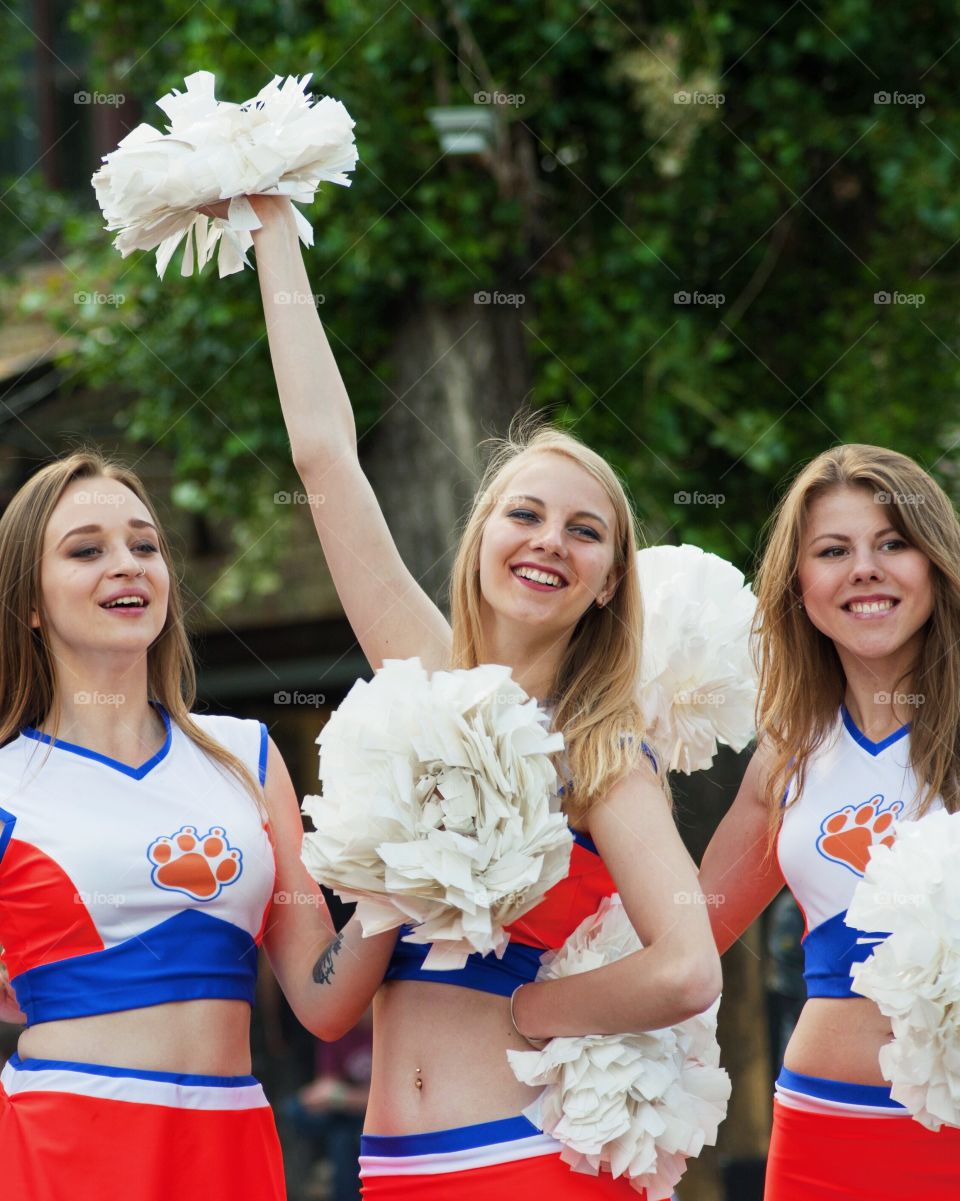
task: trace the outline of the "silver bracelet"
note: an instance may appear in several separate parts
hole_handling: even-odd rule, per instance
[[[532,1038],[522,1033],[517,1026],[514,1010],[514,1000],[517,994],[525,984],[521,984],[514,989],[510,997],[510,1016],[513,1027],[517,1034],[521,1038],[536,1050],[542,1050],[550,1040],[548,1039],[538,1039]]]

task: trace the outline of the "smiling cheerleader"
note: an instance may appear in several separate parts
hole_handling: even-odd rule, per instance
[[[720,898],[711,916],[721,952],[738,937],[786,883],[805,914],[805,973],[808,995],[777,1082],[765,1201],[903,1201],[954,1201],[960,1194],[960,1128],[944,1126],[933,1134],[893,1100],[880,1069],[880,1051],[891,1039],[891,1025],[874,1003],[851,989],[851,967],[869,956],[884,934],[852,929],[843,920],[874,847],[893,844],[900,824],[942,808],[955,813],[960,805],[960,525],[948,497],[916,463],[895,451],[850,444],[824,452],[800,473],[777,510],[758,577],[759,744],[738,796],[707,849],[701,876],[703,890]]]
[[[605,1034],[663,1028],[707,1009],[720,990],[718,960],[691,863],[680,841],[661,780],[643,750],[643,725],[635,698],[640,646],[640,606],[633,518],[622,487],[605,460],[568,435],[545,428],[528,440],[506,444],[487,470],[462,536],[453,571],[450,624],[404,566],[358,458],[353,412],[313,303],[289,203],[254,197],[260,228],[253,235],[274,369],[295,463],[310,497],[323,496],[311,509],[330,572],[356,636],[375,670],[387,659],[419,657],[427,671],[505,664],[525,692],[550,707],[554,729],[563,733],[569,781],[562,800],[576,839],[567,876],[516,923],[503,957],[472,955],[460,970],[436,971],[423,967],[429,948],[384,934],[361,941],[355,918],[317,965],[328,991],[328,1037],[335,1038],[355,1022],[374,994],[374,1067],[361,1161],[365,1198],[611,1197],[640,1198],[627,1179],[574,1173],[561,1158],[562,1145],[523,1115],[539,1091],[515,1079],[505,1054],[560,1035]],[[543,951],[555,948],[615,890],[644,948],[614,963],[562,979],[535,982]],[[365,988],[340,969],[357,956],[367,965]]]
[[[0,1075],[0,1172],[8,1201],[232,1201],[239,1197],[281,1201],[285,1196],[280,1149],[270,1107],[250,1068],[249,1029],[259,945],[263,945],[287,997],[305,1025],[314,1024],[323,990],[310,977],[309,963],[333,935],[318,889],[300,862],[301,824],[292,784],[264,726],[254,721],[190,714],[195,680],[170,553],[156,514],[137,475],[91,452],[50,463],[22,486],[0,520],[0,907],[5,972],[0,973],[0,1018],[27,1023],[17,1050]],[[275,890],[313,903],[274,906]]]

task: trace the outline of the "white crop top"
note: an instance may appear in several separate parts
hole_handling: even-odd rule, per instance
[[[29,1024],[199,998],[253,999],[258,947],[276,883],[273,850],[255,800],[243,786],[191,741],[158,706],[167,730],[164,746],[137,769],[68,742],[51,743],[48,736],[30,728],[0,749],[0,938],[11,983]],[[197,724],[240,758],[262,784],[266,769],[267,733],[261,723],[222,716],[193,716]]]
[[[846,708],[842,707],[834,730],[808,760],[803,794],[796,800],[792,780],[784,799],[786,807],[778,839],[778,857],[785,880],[804,915],[805,931],[803,943],[808,997],[851,997],[850,967],[866,959],[885,934],[855,930],[844,923],[846,912],[874,844],[890,844],[896,836],[897,823],[915,816],[916,781],[909,763],[909,725],[900,728],[878,743],[871,742],[856,726]]]

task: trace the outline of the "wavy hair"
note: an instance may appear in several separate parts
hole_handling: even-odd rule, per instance
[[[547,702],[553,705],[553,724],[565,737],[564,767],[572,782],[565,792],[565,810],[576,821],[638,762],[643,740],[643,722],[635,697],[640,662],[642,610],[636,563],[635,518],[621,481],[604,459],[571,435],[527,416],[515,420],[506,438],[493,440],[493,450],[462,534],[453,569],[450,588],[454,667],[469,668],[485,661],[481,619],[480,550],[484,527],[511,476],[533,458],[555,454],[571,460],[601,485],[615,513],[613,567],[620,580],[608,604],[601,608],[593,606],[577,622],[561,661]],[[666,791],[666,781],[661,769],[660,778]]]
[[[773,826],[779,820],[781,801],[792,778],[796,781],[795,796],[801,792],[809,759],[834,727],[847,683],[834,643],[814,626],[804,613],[798,579],[800,548],[810,507],[817,498],[837,488],[861,488],[889,509],[890,526],[931,561],[934,605],[917,660],[909,671],[911,694],[937,703],[916,703],[911,727],[910,762],[918,784],[918,813],[926,812],[939,794],[950,813],[960,808],[960,523],[949,498],[929,474],[909,457],[886,448],[850,443],[826,450],[802,469],[775,510],[756,582],[758,602],[754,633],[760,683],[756,726],[771,755],[765,792]]]
[[[103,478],[125,485],[143,503],[156,527],[160,552],[170,572],[169,600],[162,630],[147,651],[148,697],[164,706],[172,720],[199,748],[234,776],[261,806],[261,791],[244,763],[195,724],[189,712],[196,698],[196,673],[183,621],[183,608],[168,542],[141,479],[132,470],[92,449],[81,449],[41,468],[18,490],[0,519],[0,696],[4,699],[0,716],[0,746],[10,740],[27,724],[40,724],[55,706],[56,675],[42,631],[44,609],[41,585],[41,566],[44,536],[52,513],[68,486],[79,480]],[[30,617],[35,612],[41,616],[40,629],[31,628]],[[56,728],[50,737],[56,742]]]

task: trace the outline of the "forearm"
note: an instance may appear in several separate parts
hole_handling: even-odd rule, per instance
[[[295,1013],[306,1028],[325,1041],[334,1041],[352,1028],[362,1016],[383,980],[398,934],[398,929],[364,939],[359,921],[353,917],[341,932],[318,947],[315,955],[301,964],[297,979],[284,989]]]
[[[303,476],[345,453],[356,455],[356,430],[352,409],[338,368],[317,311],[299,244],[290,203],[258,204],[257,210],[263,224],[253,235],[269,344],[282,410],[291,443],[294,461]]]
[[[720,992],[719,960],[712,952],[693,958],[681,959],[664,948],[651,946],[606,966],[560,979],[524,985],[514,999],[514,1014],[518,1030],[532,1038],[628,1033],[665,1028],[707,1009]]]
[[[765,829],[760,834],[745,828],[743,823],[733,822],[727,825],[721,824],[705,854],[699,878],[717,948],[722,955],[747,929],[783,887],[784,881],[776,856],[769,849],[769,837]]]

